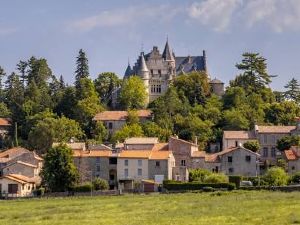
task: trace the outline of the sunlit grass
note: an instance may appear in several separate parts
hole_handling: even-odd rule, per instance
[[[110,197],[89,197],[67,198],[22,200],[8,201],[0,201],[0,225],[32,225],[39,224],[48,225],[65,224],[78,225],[99,225],[103,224],[107,225],[114,224],[135,225],[162,224],[177,225],[193,224],[197,225],[202,224],[222,225],[227,224],[276,224],[280,225],[291,224],[300,224],[300,193],[296,192],[292,193],[270,192],[224,192],[220,194],[215,193],[183,194],[153,195],[130,195]]]

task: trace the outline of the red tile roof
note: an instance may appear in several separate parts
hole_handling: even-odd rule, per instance
[[[293,130],[296,129],[296,126],[258,126],[258,132],[261,133],[289,133]]]
[[[224,131],[224,138],[227,139],[255,139],[255,135],[253,131]]]
[[[13,158],[20,155],[24,153],[30,152],[30,151],[24,148],[20,147],[16,147],[0,152],[0,158]]]
[[[284,152],[286,159],[290,161],[295,160],[297,160],[297,156],[293,150],[285,150]]]
[[[1,178],[5,178],[16,181],[17,182],[22,184],[29,183],[35,183],[35,180],[33,178],[29,178],[29,177],[18,174],[8,174],[10,175],[6,175]]]
[[[0,118],[0,126],[11,126],[11,119],[7,118]]]
[[[155,160],[162,160],[167,159],[171,156],[172,152],[170,151],[152,151],[151,156],[150,154],[150,159]]]
[[[126,120],[128,116],[128,112],[126,111],[106,111],[99,113],[94,116],[93,120],[100,121],[113,121]],[[152,113],[150,110],[137,110],[137,113],[140,118],[150,118]]]
[[[89,150],[91,151],[87,150],[73,150],[73,157],[108,157],[112,155],[112,151],[106,150]]]

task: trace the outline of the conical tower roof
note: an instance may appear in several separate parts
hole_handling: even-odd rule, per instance
[[[124,77],[128,77],[132,75],[132,69],[130,65],[130,64],[129,62],[125,72]]]
[[[168,40],[167,38],[167,42],[166,42],[162,57],[167,61],[174,61],[174,58],[171,50],[169,46]]]
[[[144,54],[142,51],[140,58],[141,56],[140,65],[140,69],[138,69],[142,72],[149,72],[149,70],[146,64],[144,56]]]

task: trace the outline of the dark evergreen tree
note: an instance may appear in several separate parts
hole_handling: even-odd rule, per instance
[[[285,99],[286,98],[296,102],[300,102],[300,85],[296,79],[294,78],[292,78],[284,87],[288,90],[284,92]]]
[[[21,77],[20,81],[22,82],[23,86],[23,88],[25,88],[27,80],[27,75],[26,70],[28,66],[28,62],[27,61],[23,61],[21,60],[17,65],[17,69],[20,73],[20,79]]]
[[[83,78],[88,78],[89,76],[89,71],[88,60],[86,56],[86,54],[81,48],[77,57],[76,65],[75,78],[75,85],[77,89],[80,89],[80,80]]]
[[[4,77],[5,77],[6,74],[3,68],[0,66],[0,102],[4,100],[4,93],[3,86],[2,82]]]

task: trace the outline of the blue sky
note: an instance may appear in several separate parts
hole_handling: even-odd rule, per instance
[[[164,0],[118,0],[103,1],[97,0],[54,0],[50,1],[30,0],[14,0],[6,1],[2,0],[0,4],[1,8],[0,21],[0,65],[9,73],[15,70],[16,64],[19,60],[24,60],[33,56],[46,58],[54,74],[64,76],[66,81],[70,83],[74,81],[75,59],[79,49],[83,48],[88,55],[91,77],[95,78],[100,72],[113,71],[121,77],[126,69],[128,58],[133,65],[142,47],[146,53],[151,50],[153,45],[157,45],[162,51],[167,37],[176,55],[201,55],[204,48],[207,52],[208,64],[211,76],[216,77],[227,82],[239,72],[233,66],[241,60],[241,54],[246,51],[258,52],[268,59],[269,73],[278,75],[271,84],[274,89],[282,90],[285,83],[293,77],[300,79],[300,0]]]

